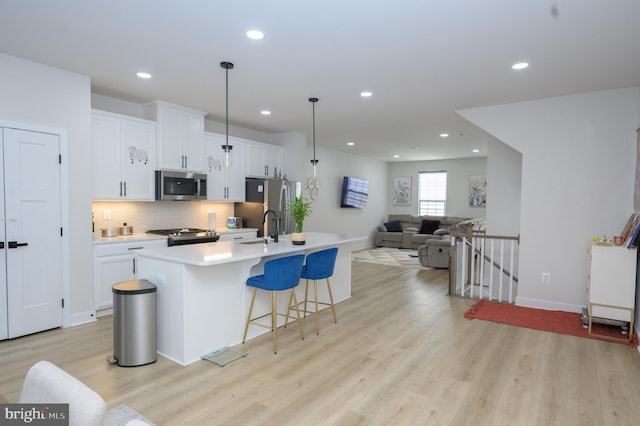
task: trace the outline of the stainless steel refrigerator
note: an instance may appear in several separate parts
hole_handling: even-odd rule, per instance
[[[269,213],[264,224],[262,223],[265,212],[272,209],[278,217],[278,234],[291,234],[295,228],[295,223],[291,217],[290,210],[290,203],[294,201],[295,197],[301,195],[302,187],[300,182],[276,179],[246,178],[246,202],[234,203],[234,216],[242,217],[243,227],[252,228],[257,228],[259,237],[275,235],[276,217]]]

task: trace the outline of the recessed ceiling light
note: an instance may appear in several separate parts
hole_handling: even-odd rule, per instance
[[[413,150],[417,150],[421,148],[418,146],[413,146],[412,148]]]
[[[530,65],[526,62],[522,62],[518,63],[514,63],[516,64],[512,65],[512,69],[516,70],[520,70],[525,69]]]
[[[449,134],[447,133],[442,133],[441,132],[440,137],[445,138],[449,136]]]
[[[479,149],[475,149],[471,152],[475,153],[479,153],[480,152]]]
[[[148,73],[144,72],[139,72],[136,74],[139,78],[146,79],[150,79],[151,77],[152,76]]]
[[[399,154],[395,154],[394,153],[393,158],[399,158],[400,157]]]
[[[364,91],[360,93],[361,97],[370,97],[372,96],[372,92],[368,91]]]
[[[260,31],[256,30],[251,30],[246,32],[246,34],[248,38],[255,40],[260,40],[264,38],[264,34]]]
[[[271,113],[271,111],[266,110],[262,110],[260,113],[263,115],[270,115]]]
[[[348,141],[347,144],[349,146],[354,146],[355,144],[356,143],[352,141]]]

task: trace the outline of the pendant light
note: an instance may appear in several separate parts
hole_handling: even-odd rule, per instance
[[[313,166],[313,176],[316,177],[317,175],[317,165],[319,160],[316,159],[315,142],[315,104],[320,99],[316,98],[309,98],[309,102],[313,103],[312,104],[312,108],[313,138],[313,159],[311,160],[310,161]]]
[[[234,68],[234,64],[230,62],[225,62],[220,63],[221,68],[225,69],[226,81],[226,136],[225,145],[220,146],[224,152],[224,159],[225,167],[228,168],[230,164],[230,157],[233,146],[229,145],[229,123],[228,102],[229,98],[228,77],[228,70]]]
[[[309,98],[309,100],[312,104],[313,131],[312,135],[313,137],[312,141],[313,145],[313,159],[310,161],[313,166],[313,176],[306,179],[305,198],[310,202],[314,201],[319,197],[320,183],[320,179],[317,175],[317,165],[319,161],[316,157],[315,136],[315,103],[318,102],[318,98]]]

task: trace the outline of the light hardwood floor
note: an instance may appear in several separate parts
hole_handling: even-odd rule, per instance
[[[97,391],[112,409],[123,402],[158,425],[561,425],[636,425],[640,423],[640,355],[636,349],[624,345],[525,329],[462,318],[472,301],[446,296],[447,272],[443,270],[426,271],[353,262],[352,298],[337,305],[338,323],[334,324],[329,311],[322,312],[320,336],[315,335],[313,317],[304,319],[306,339],[302,341],[295,326],[279,330],[279,354],[273,355],[271,337],[268,333],[237,347],[250,355],[223,368],[202,360],[184,368],[160,357],[155,364],[130,369],[107,365],[106,358],[112,351],[112,318],[106,317],[93,324],[51,331],[0,343],[0,393],[10,401],[17,401],[27,369],[41,358],[53,362]]]

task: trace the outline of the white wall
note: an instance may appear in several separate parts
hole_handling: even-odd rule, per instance
[[[640,87],[613,90],[459,111],[461,115],[513,148],[522,153],[522,180],[520,230],[521,235],[518,304],[579,312],[586,302],[587,249],[593,236],[605,234],[609,237],[619,234],[633,208],[633,190],[635,175],[636,147],[636,129],[640,121]],[[541,283],[541,272],[551,273],[551,283]]]
[[[387,204],[387,209],[390,214],[403,214],[418,215],[418,175],[420,171],[447,171],[447,205],[446,212],[447,216],[478,218],[484,218],[486,213],[485,207],[471,207],[468,202],[469,190],[469,176],[474,175],[483,175],[487,173],[487,160],[485,157],[473,158],[450,160],[440,160],[409,162],[395,162],[389,163],[389,178],[386,184],[386,189],[388,197]],[[411,204],[407,206],[393,206],[391,198],[393,177],[410,176],[412,181],[411,194]],[[492,192],[492,184],[488,179],[487,188],[487,205],[491,204]]]
[[[68,158],[63,159],[68,171],[68,204],[62,207],[68,215],[69,228],[65,230],[68,239],[69,251],[67,262],[63,267],[69,271],[69,282],[63,284],[69,287],[71,301],[65,306],[70,306],[72,323],[92,320],[90,315],[94,310],[93,285],[93,260],[91,248],[91,207],[90,78],[0,53],[0,120],[61,129],[66,130],[68,137],[67,144]]]
[[[487,233],[493,235],[515,236],[520,234],[521,186],[522,164],[522,155],[517,151],[502,142],[490,140],[487,147],[487,180],[491,189],[490,202],[487,203],[486,228]]]
[[[311,231],[333,232],[355,234],[368,236],[368,241],[360,244],[355,243],[354,247],[363,247],[373,245],[373,235],[376,227],[384,222],[387,214],[388,194],[388,179],[387,164],[381,161],[373,160],[342,152],[324,149],[316,147],[316,157],[319,161],[318,166],[318,172],[322,185],[319,197],[312,205],[312,215],[305,220],[304,231]],[[362,209],[340,208],[340,199],[343,176],[365,178],[369,180],[369,194],[366,207]],[[307,146],[307,156],[299,161],[305,162],[306,176],[312,176],[313,172],[312,167],[309,161],[313,156],[311,146]]]

